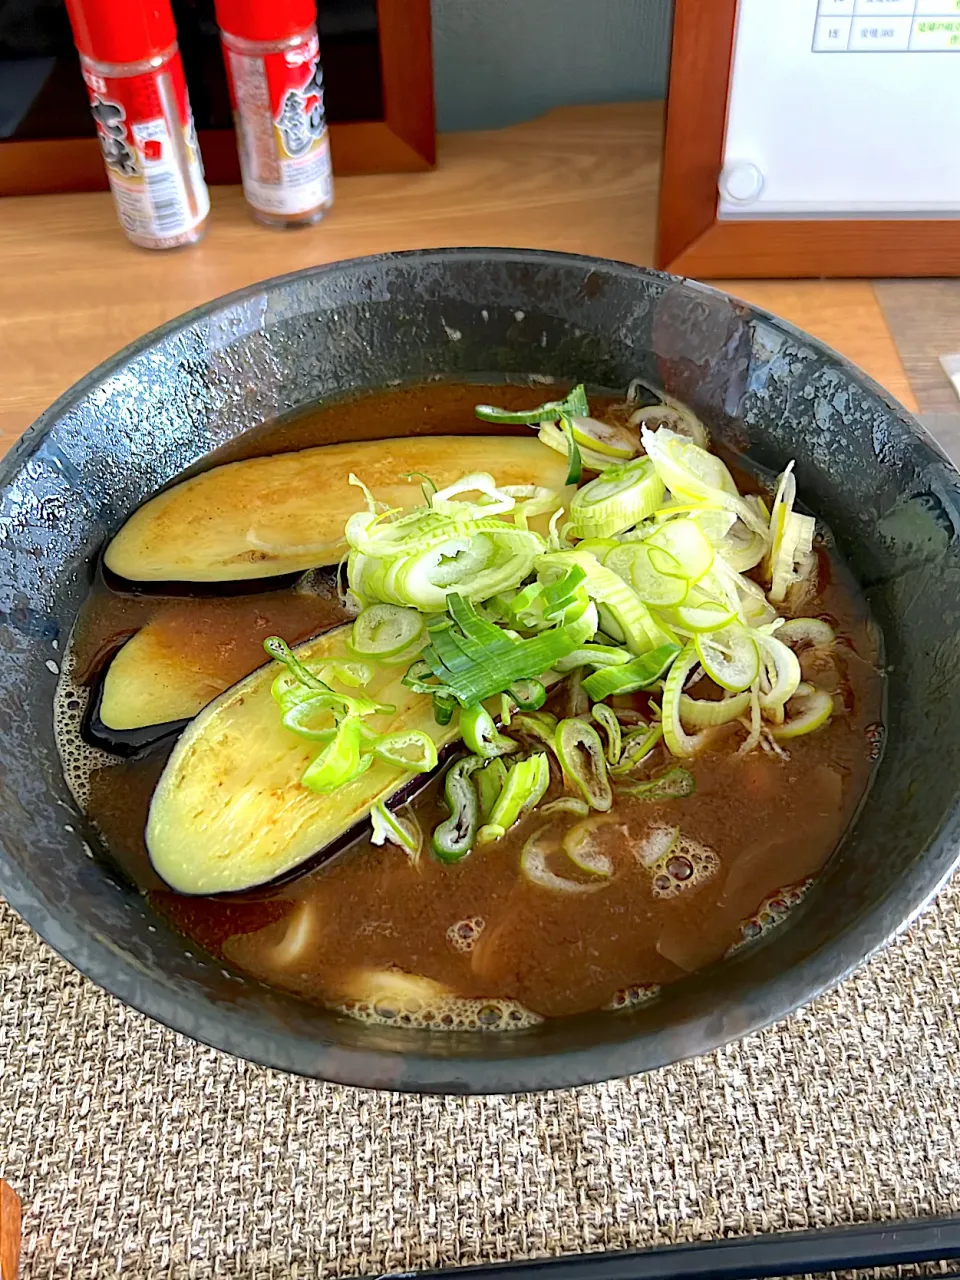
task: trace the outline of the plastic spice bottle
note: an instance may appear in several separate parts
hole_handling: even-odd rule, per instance
[[[210,207],[169,0],[66,0],[68,10],[120,224],[133,244],[152,249],[171,248],[196,242],[203,234]]]
[[[333,186],[314,0],[216,0],[216,10],[234,111],[244,193],[255,217],[266,225],[285,227],[309,225],[321,219],[333,203]]]

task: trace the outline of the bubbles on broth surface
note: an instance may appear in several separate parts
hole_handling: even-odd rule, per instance
[[[784,921],[790,913],[803,899],[814,882],[811,876],[792,885],[785,886],[767,897],[754,914],[741,922],[740,929],[740,938],[732,944],[725,954],[725,958],[729,958],[767,933]]]
[[[652,866],[652,892],[655,897],[663,899],[673,898],[687,890],[702,884],[716,873],[719,867],[719,859],[713,850],[688,837],[681,835],[667,854],[662,857]]]
[[[485,920],[477,915],[462,920],[450,926],[445,935],[455,950],[464,954],[472,952],[485,926]]]
[[[96,770],[120,763],[119,757],[91,745],[83,738],[81,730],[92,695],[91,688],[77,684],[73,677],[75,665],[72,647],[69,642],[63,657],[61,673],[54,696],[54,734],[67,785],[79,807],[86,810],[89,800],[91,774]]]
[[[491,999],[443,996],[414,1011],[395,1007],[388,1001],[381,1001],[372,1006],[366,1003],[348,1002],[337,1007],[342,1012],[359,1021],[380,1025],[402,1026],[418,1029],[445,1031],[515,1031],[539,1025],[545,1020],[517,1002],[503,998]]]
[[[495,1031],[518,1030],[541,1024],[543,1018],[508,998],[474,998],[457,996],[435,981],[395,969],[377,971],[361,971],[354,974],[351,985],[357,997],[341,1001],[333,1007],[355,1019],[374,1024],[446,1031]]]
[[[635,984],[617,991],[609,1002],[602,1008],[606,1011],[617,1011],[634,1008],[650,1002],[659,994],[662,987],[658,984]]]

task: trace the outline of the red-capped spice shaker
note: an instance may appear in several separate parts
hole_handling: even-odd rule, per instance
[[[133,244],[161,250],[196,242],[204,234],[209,202],[169,0],[66,0],[68,10],[120,224]]]
[[[214,0],[234,110],[244,192],[255,218],[270,226],[307,226],[321,219],[334,201],[328,130],[325,117],[315,0]]]

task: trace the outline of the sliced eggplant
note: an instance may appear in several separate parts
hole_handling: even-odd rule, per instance
[[[188,722],[188,717],[168,722],[156,723],[125,729],[114,729],[105,725],[100,718],[100,708],[105,684],[102,680],[93,694],[81,728],[82,737],[94,747],[123,758],[134,758],[151,751],[165,740],[174,738],[180,734]]]
[[[339,562],[345,548],[343,533],[348,518],[363,506],[362,494],[347,479],[354,472],[390,507],[410,507],[423,501],[418,479],[403,479],[405,474],[421,471],[442,487],[471,472],[493,470],[499,485],[541,484],[563,493],[566,461],[532,437],[410,436],[401,438],[337,444],[221,465],[173,486],[149,500],[132,515],[106,549],[104,561],[109,572],[134,582],[217,582],[266,578]]]
[[[326,580],[311,585],[304,582],[296,592],[269,597],[252,596],[209,602],[199,609],[187,604],[166,605],[117,651],[102,681],[90,727],[94,737],[108,744],[111,735],[128,735],[151,726],[166,726],[165,731],[129,739],[117,736],[120,752],[168,734],[176,722],[191,719],[218,695],[268,661],[261,645],[268,635],[279,634],[299,643],[345,621],[351,615],[338,603],[334,582]]]
[[[303,772],[322,747],[284,728],[270,687],[282,668],[272,662],[229,689],[190,723],[175,747],[154,792],[147,821],[146,843],[154,868],[166,883],[183,894],[212,894],[242,890],[274,880],[335,842],[367,816],[372,805],[396,791],[408,775],[403,770],[378,760],[357,779],[331,794],[316,794],[300,783]],[[441,748],[459,737],[459,714],[443,727],[435,723],[431,699],[402,685],[403,667],[383,667],[363,692],[397,708],[393,713],[370,717],[370,727],[382,732],[416,728],[426,731]],[[308,663],[349,656],[346,643],[351,628],[344,625],[296,648],[297,657]]]
[[[171,645],[165,629],[155,624],[148,624],[127,641],[112,660],[103,682],[97,709],[99,722],[108,730],[126,731],[191,719],[205,706],[224,691],[222,664],[216,651],[207,651],[208,663],[204,666],[202,653],[193,653],[188,658]]]

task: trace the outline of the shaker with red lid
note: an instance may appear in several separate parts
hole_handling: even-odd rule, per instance
[[[146,248],[168,248],[196,242],[205,230],[209,202],[169,0],[67,0],[67,7],[119,221],[131,242]]]
[[[234,110],[244,192],[255,218],[271,226],[303,226],[319,221],[334,202],[329,140],[325,117],[315,0],[214,0]]]

